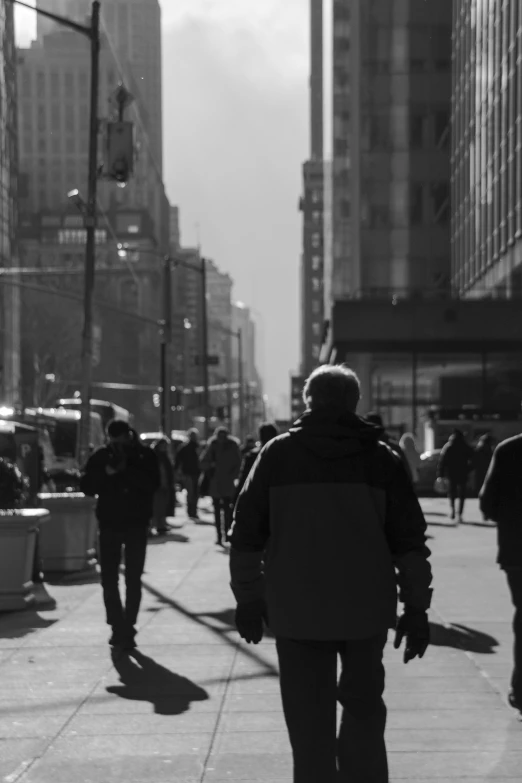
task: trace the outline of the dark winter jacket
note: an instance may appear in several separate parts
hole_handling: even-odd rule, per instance
[[[479,494],[485,480],[493,455],[494,449],[490,439],[481,439],[475,448],[473,464],[474,468],[474,485],[477,496]]]
[[[123,458],[110,445],[100,448],[89,458],[82,476],[80,485],[81,491],[90,496],[98,496],[96,513],[101,526],[106,527],[118,527],[130,525],[147,525],[152,515],[154,494],[160,487],[160,474],[157,457],[153,450],[136,442],[127,449]],[[106,471],[108,465],[119,471],[114,475],[108,475]]]
[[[353,414],[331,410],[305,413],[290,432],[265,445],[239,496],[231,536],[231,587],[239,604],[262,598],[266,599],[270,629],[278,636],[300,639],[338,640],[368,637],[395,626],[397,603],[396,567],[399,572],[400,597],[406,604],[426,610],[431,600],[431,571],[426,544],[426,524],[411,483],[401,462],[382,440],[382,430]]]
[[[497,523],[498,551],[497,561],[502,568],[522,567],[522,435],[518,435],[499,444],[494,453],[490,467],[480,494],[480,507],[484,515]]]
[[[175,464],[175,470],[181,470],[183,474],[190,476],[199,476],[200,472],[199,445],[194,442],[190,441],[180,447],[176,455]]]
[[[441,452],[438,465],[438,476],[447,478],[451,480],[465,482],[467,479],[473,467],[473,462],[474,452],[471,446],[463,439],[451,436],[449,441],[446,443]]]

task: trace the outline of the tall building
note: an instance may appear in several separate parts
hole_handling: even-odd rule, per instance
[[[419,3],[415,0],[337,0],[329,10],[329,22],[324,27],[331,84],[328,150],[331,157],[331,225],[332,229],[331,292],[333,299],[374,296],[389,292],[398,296],[447,290],[449,279],[450,208],[451,16],[452,0]]]
[[[103,0],[102,5],[102,26],[109,39],[120,68],[126,74],[126,83],[132,82],[140,108],[140,112],[150,144],[150,153],[161,177],[163,168],[162,113],[162,62],[161,9],[158,0]],[[90,12],[91,0],[38,0],[38,5],[45,9],[83,22]],[[53,21],[41,19],[38,30],[38,40],[42,42],[43,36],[56,29]],[[131,70],[133,79],[128,78]]]
[[[310,0],[310,53],[311,61],[310,84],[310,159],[303,164],[303,194],[299,204],[303,219],[301,266],[301,374],[308,375],[319,362],[323,331],[324,313],[324,212],[323,105],[324,90],[323,79],[323,0]]]
[[[473,0],[460,0],[454,3],[454,76],[452,153],[453,157],[452,281],[455,292],[470,297],[520,297],[522,293],[522,9],[518,0],[478,3]]]
[[[16,92],[16,58],[12,4],[3,2],[0,7],[0,267],[16,267],[18,263],[16,239],[17,221],[17,119]],[[20,292],[16,285],[17,277],[9,276],[10,285],[5,280],[0,287],[0,403],[11,404],[19,402],[20,384]]]

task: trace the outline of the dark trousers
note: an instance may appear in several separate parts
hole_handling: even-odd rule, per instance
[[[515,698],[522,705],[522,568],[514,569],[506,569],[506,573],[509,587],[511,592],[512,600],[515,610],[513,622],[514,642],[514,665],[511,683],[511,687]]]
[[[192,518],[197,517],[198,510],[199,488],[199,474],[185,475],[185,482],[187,493],[187,512],[189,517]]]
[[[452,510],[455,510],[455,506],[457,499],[459,502],[459,515],[463,514],[466,496],[467,486],[467,478],[457,477],[449,477],[449,497]]]
[[[223,528],[225,539],[232,525],[233,519],[233,499],[229,497],[227,498],[213,498],[215,521],[218,541],[222,541],[223,537]]]
[[[101,579],[107,619],[107,623],[116,630],[133,631],[138,617],[142,593],[142,587],[141,580],[145,565],[148,529],[146,524],[122,529],[101,528],[99,536]],[[122,556],[125,564],[125,584],[126,588],[125,607],[124,609],[119,588],[119,575]]]
[[[375,638],[345,641],[300,641],[277,638],[277,650],[279,659],[282,702],[294,760],[294,783],[388,783],[388,767],[384,736],[387,712],[383,699],[385,675],[382,659],[387,636],[382,634]],[[343,706],[343,712],[339,735],[336,726],[337,700]],[[337,657],[341,657],[341,675],[337,677]]]

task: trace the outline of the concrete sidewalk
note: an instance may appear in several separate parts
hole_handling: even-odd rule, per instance
[[[187,523],[164,541],[154,541],[149,548],[139,641],[141,656],[114,669],[110,658],[99,585],[90,581],[47,586],[57,605],[55,609],[0,616],[0,783],[213,783],[238,780],[288,783],[292,780],[290,751],[279,698],[275,649],[271,638],[256,647],[240,644],[233,626],[233,601],[228,585],[228,556],[215,547],[212,525]],[[435,499],[424,502],[429,519],[436,589],[433,614],[433,644],[424,660],[404,665],[390,643],[387,653],[389,725],[387,734],[392,781],[519,782],[522,778],[522,725],[505,702],[511,663],[511,608],[504,577],[495,564],[495,530],[481,525],[476,503],[469,506],[467,526],[449,527],[444,502]]]

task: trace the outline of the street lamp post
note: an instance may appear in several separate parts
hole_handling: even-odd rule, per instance
[[[82,369],[80,430],[78,441],[78,457],[81,465],[89,454],[90,429],[90,403],[92,379],[93,339],[93,299],[95,276],[97,181],[98,173],[98,131],[99,127],[98,110],[100,34],[100,0],[93,0],[90,25],[81,25],[67,18],[31,5],[21,0],[8,0],[13,3],[32,10],[39,14],[86,36],[90,40],[91,63],[90,117],[89,134],[88,187],[85,221],[86,237],[86,245],[84,279],[84,297],[83,301],[84,319],[81,356]]]

